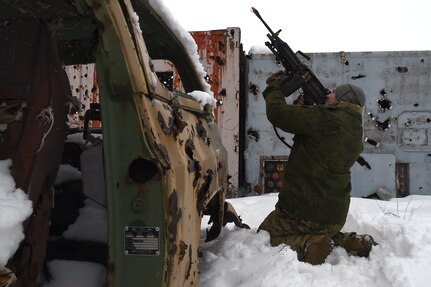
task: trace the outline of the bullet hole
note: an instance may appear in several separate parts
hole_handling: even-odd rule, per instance
[[[402,73],[407,73],[408,72],[408,68],[406,67],[398,67],[396,68],[397,72]]]
[[[370,139],[367,137],[365,137],[364,142],[365,142],[376,147],[379,147],[380,145],[380,143],[379,143],[374,140]]]
[[[369,169],[371,170],[371,167],[369,163],[361,156],[359,156],[357,160],[357,161],[361,166],[365,166]]]
[[[392,108],[391,103],[391,101],[385,98],[383,99],[381,99],[377,101],[378,105],[379,105],[379,109],[384,112]]]
[[[255,140],[257,142],[259,141],[260,137],[260,135],[258,131],[250,128],[249,130],[248,128],[247,134],[249,138]]]
[[[257,95],[259,90],[257,86],[258,85],[252,84],[250,84],[249,87],[249,93],[251,93],[256,96]]]
[[[349,65],[349,61],[347,59],[344,63],[346,66]]]
[[[133,180],[134,182],[142,184],[146,182],[159,172],[159,171],[156,165],[151,161],[146,159],[140,158],[133,160],[128,169],[128,174],[129,178]]]
[[[390,117],[383,122],[378,121],[378,117],[374,117],[374,115],[373,114],[369,112],[368,115],[372,118],[370,119],[376,123],[375,126],[379,128],[381,130],[385,131],[390,127],[390,123],[393,117]]]
[[[352,76],[351,79],[355,80],[360,79],[366,77],[365,75],[360,74],[356,76]]]
[[[381,89],[379,93],[380,93],[384,98],[387,94],[385,89]]]
[[[420,104],[416,103],[415,102],[414,107],[418,107],[419,105]]]
[[[173,72],[156,72],[156,74],[159,80],[168,90],[173,91]]]
[[[217,56],[215,60],[219,66],[223,66],[224,64],[224,60],[219,56]]]
[[[223,105],[223,101],[220,99],[219,98],[216,102],[216,106],[218,107]]]
[[[427,123],[430,123],[431,121],[430,117],[429,119],[428,117],[426,120]]]
[[[226,90],[224,87],[219,93],[219,95],[224,96],[226,96],[227,95]]]
[[[206,82],[207,83],[212,84],[212,82],[209,75],[206,75],[204,78],[204,79]]]
[[[422,60],[419,62],[424,63],[424,59],[420,59]]]
[[[386,131],[390,126],[390,124],[391,118],[389,118],[383,122],[380,122],[376,120],[376,126],[381,130]]]

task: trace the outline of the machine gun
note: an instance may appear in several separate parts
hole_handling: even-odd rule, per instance
[[[310,105],[317,104],[324,104],[326,101],[326,96],[331,92],[326,88],[325,88],[311,70],[298,59],[297,54],[299,54],[308,60],[311,60],[308,56],[300,51],[294,53],[287,43],[280,39],[279,35],[281,29],[275,33],[272,30],[263,19],[255,8],[252,7],[252,11],[262,22],[269,31],[268,37],[270,41],[265,42],[265,44],[272,52],[275,56],[277,61],[279,61],[283,66],[288,77],[287,81],[281,87],[284,94],[287,98],[289,96],[299,89],[302,89],[304,97],[304,104]]]
[[[304,97],[304,104],[310,105],[317,104],[324,104],[326,101],[326,96],[331,92],[326,88],[322,84],[310,69],[300,61],[296,54],[299,54],[308,60],[311,60],[308,56],[300,51],[294,53],[287,43],[280,39],[278,35],[281,31],[281,29],[275,33],[272,30],[263,19],[258,11],[252,7],[252,11],[262,22],[270,33],[267,36],[271,42],[265,42],[265,44],[272,52],[275,56],[277,61],[281,63],[285,69],[285,72],[288,77],[287,81],[283,84],[281,88],[285,96],[289,96],[299,89],[302,89]],[[356,161],[362,166],[366,166],[369,170],[371,167],[365,159],[360,155]],[[278,138],[287,146],[291,148],[278,133],[274,126],[274,130]]]

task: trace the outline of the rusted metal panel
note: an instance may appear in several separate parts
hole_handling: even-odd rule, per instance
[[[96,71],[94,63],[87,64],[67,65],[63,67],[69,79],[72,96],[79,100],[80,106],[76,113],[67,115],[70,128],[78,128],[82,129],[84,124],[84,115],[92,103],[99,103],[99,92],[98,88]],[[90,122],[90,127],[100,127],[101,123],[97,121]]]
[[[349,52],[327,53],[309,53],[310,61],[303,60],[314,72],[324,85],[330,89],[340,84],[351,83],[363,88],[367,95],[363,116],[364,136],[364,157],[371,166],[371,170],[357,164],[352,168],[353,185],[352,196],[364,196],[376,192],[377,186],[387,187],[393,195],[420,194],[431,194],[431,72],[431,51],[405,51],[403,52]],[[260,183],[256,172],[259,168],[259,159],[263,156],[277,156],[288,155],[290,151],[277,139],[272,127],[266,118],[265,105],[262,95],[266,78],[272,73],[283,68],[275,62],[270,50],[252,49],[249,54],[249,87],[246,126],[247,135],[245,155],[246,179],[251,191]],[[408,173],[403,172],[407,169],[395,169],[395,165],[408,165]],[[281,136],[291,142],[291,135],[279,131]],[[285,100],[290,103],[297,97],[293,95]]]
[[[238,186],[239,146],[239,115],[240,71],[240,53],[242,53],[240,29],[235,27],[229,27],[222,30],[201,31],[191,32],[191,34],[197,44],[200,59],[208,75],[208,81],[211,86],[211,90],[220,105],[216,110],[216,119],[222,141],[228,153],[228,172],[232,177],[230,181],[232,185],[231,188],[235,192]]]

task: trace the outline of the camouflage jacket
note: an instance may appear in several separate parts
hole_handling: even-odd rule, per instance
[[[266,109],[268,120],[276,127],[286,132],[295,134],[294,141],[288,160],[284,188],[280,193],[277,205],[294,218],[298,218],[322,224],[344,224],[345,222],[350,202],[351,182],[350,169],[363,149],[362,136],[363,137],[361,107],[345,102],[339,102],[329,105],[319,105],[311,106],[286,104],[285,98],[280,89],[271,85],[263,92],[266,99]]]

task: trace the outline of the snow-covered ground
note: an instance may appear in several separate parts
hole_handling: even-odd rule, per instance
[[[20,242],[24,239],[23,226],[22,224],[27,217],[32,213],[32,202],[28,200],[28,196],[20,189],[16,188],[14,179],[10,174],[10,168],[12,164],[12,160],[1,160],[0,163],[0,272],[6,264],[9,258],[14,254],[18,247]]]
[[[256,233],[258,227],[268,213],[272,211],[277,200],[277,194],[266,195],[229,200],[241,216],[244,222],[251,226],[251,230],[243,230],[230,225],[223,229],[220,237],[215,241],[201,244],[202,257],[200,263],[200,286],[210,287],[289,286],[333,286],[342,287],[346,286],[389,287],[420,287],[431,286],[431,196],[414,196],[388,201],[382,201],[369,199],[353,198],[351,204],[346,224],[343,230],[371,234],[380,245],[374,247],[368,259],[349,256],[342,248],[336,247],[323,265],[315,266],[297,261],[296,254],[286,246],[270,247],[269,234],[263,231]],[[207,224],[203,221],[202,229],[204,230]]]

